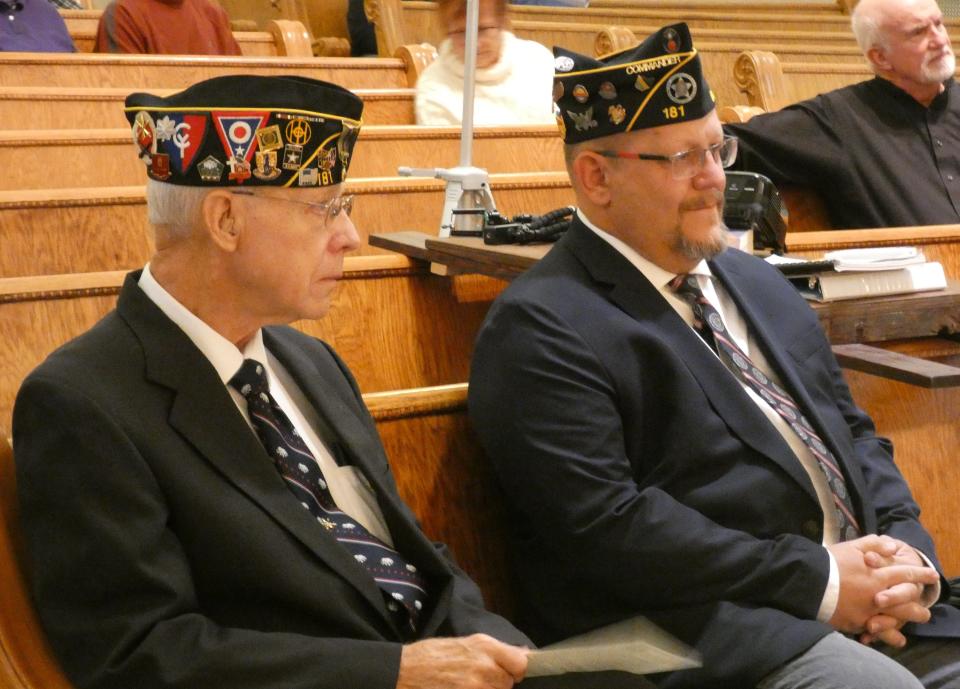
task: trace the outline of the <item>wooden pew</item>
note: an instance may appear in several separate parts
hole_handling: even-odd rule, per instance
[[[157,95],[166,96],[178,90],[166,88],[155,89],[148,86],[109,87],[104,88],[25,86],[0,86],[0,120],[4,131],[23,129],[72,129],[107,126],[123,127],[127,124],[123,114],[123,104],[126,96],[137,90],[146,90]],[[364,102],[363,120],[366,125],[389,124],[415,124],[413,101],[414,92],[411,88],[368,89],[352,89]]]
[[[400,494],[418,516],[425,531],[430,537],[448,545],[462,568],[479,584],[488,607],[509,618],[513,617],[517,602],[511,586],[509,559],[506,552],[507,535],[504,505],[493,472],[470,426],[466,411],[466,383],[460,383],[440,388],[365,394],[364,399],[375,419],[398,483]]]
[[[17,505],[12,451],[8,441],[9,429],[9,425],[0,427],[0,575],[4,584],[0,588],[0,687],[7,689],[71,689],[72,685],[64,677],[50,650],[31,601],[24,577],[22,546],[17,521]]]
[[[469,429],[465,413],[466,383],[369,394],[363,396],[376,422],[395,475],[400,494],[412,508],[429,538],[446,543],[459,565],[481,586],[487,606],[502,614],[511,615],[515,608],[505,547],[505,519],[502,502],[489,466]],[[49,648],[31,602],[23,574],[23,558],[17,518],[14,465],[6,429],[0,427],[0,571],[5,585],[0,588],[0,685],[6,689],[71,689]]]
[[[266,25],[262,31],[234,31],[234,36],[240,46],[243,56],[273,56],[312,57],[314,53],[311,44],[312,40],[304,24],[298,21],[286,19],[276,19]],[[99,18],[102,14],[102,10],[60,10],[77,51],[90,53],[94,51]]]
[[[657,3],[635,8],[606,7],[590,8],[555,8],[511,5],[507,16],[516,31],[528,24],[548,24],[555,27],[590,25],[617,25],[631,27],[643,36],[666,24],[686,19],[693,30],[696,39],[725,37],[736,41],[738,36],[746,36],[743,40],[750,46],[754,41],[775,40],[770,32],[785,34],[784,42],[796,42],[804,34],[827,34],[846,45],[855,45],[847,19],[838,13],[820,13],[826,23],[804,21],[808,14],[776,9],[721,12],[709,7],[698,10],[692,3],[678,8],[671,3]],[[393,55],[400,45],[419,42],[439,43],[443,35],[433,2],[390,0],[365,0],[366,15],[375,24],[379,50],[382,55]],[[754,15],[761,16],[762,21],[756,22],[749,20]]]
[[[89,87],[129,87],[134,84],[147,85],[151,88],[181,89],[202,80],[228,74],[250,74],[271,75],[294,74],[334,82],[350,88],[408,88],[406,64],[400,58],[335,58],[144,56],[137,55],[17,53],[0,53],[0,73],[4,74],[3,86]]]
[[[134,153],[129,128],[115,129],[25,130],[0,131],[0,168],[8,172],[0,178],[0,189],[22,189],[111,186],[146,182],[146,169]],[[364,127],[361,131],[350,172],[352,177],[382,177],[396,175],[398,166],[429,167],[454,167],[459,161],[460,127],[435,127],[375,125]],[[487,168],[491,172],[564,171],[562,143],[554,124],[541,126],[489,127],[476,129],[473,148],[474,164]]]
[[[772,111],[828,91],[872,78],[874,74],[865,63],[831,63],[789,62],[770,51],[744,51],[737,60],[734,69],[734,78],[739,90],[746,95],[748,104]]]
[[[509,8],[508,16],[512,22],[527,21],[554,22],[574,24],[589,24],[657,27],[683,21],[688,23],[695,36],[698,29],[723,28],[763,32],[767,30],[828,31],[850,34],[849,18],[839,14],[833,15],[821,13],[783,12],[763,10],[722,13],[711,9],[675,8],[668,5],[642,8],[600,7],[579,8],[514,5]],[[425,41],[435,43],[443,36],[436,10],[436,3],[423,0],[406,0],[401,3],[402,37],[404,43]],[[367,7],[373,2],[385,3],[396,0],[366,0]]]
[[[81,9],[77,10],[63,9],[58,10],[66,25],[72,37],[75,32],[82,33],[96,33],[103,10],[101,9]]]
[[[0,191],[0,272],[0,277],[22,276],[129,269],[141,266],[151,253],[145,210],[144,189],[137,186],[89,189]],[[434,179],[386,177],[348,180],[347,192],[357,194],[352,217],[363,239],[370,233],[410,229],[437,233],[443,202],[444,182]],[[491,174],[491,186],[499,209],[508,216],[524,212],[541,213],[573,202],[573,194],[565,172]],[[359,253],[383,253],[365,245]]]

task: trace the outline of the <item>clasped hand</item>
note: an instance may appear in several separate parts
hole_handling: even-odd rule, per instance
[[[886,536],[869,535],[858,539],[828,546],[836,560],[840,575],[840,590],[837,607],[829,623],[841,632],[860,633],[860,641],[867,644],[879,641],[894,647],[901,647],[907,642],[900,629],[907,622],[925,623],[930,619],[930,612],[921,601],[924,587],[939,582],[939,573],[934,569],[927,566],[917,552],[906,543]]]

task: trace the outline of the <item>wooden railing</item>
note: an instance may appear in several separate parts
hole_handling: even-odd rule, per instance
[[[160,96],[172,94],[178,89],[127,86],[102,88],[29,86],[12,86],[0,85],[0,120],[3,124],[3,132],[28,129],[74,129],[87,127],[124,126],[123,104],[126,96],[137,90],[146,90]],[[413,88],[369,89],[352,89],[364,102],[363,122],[368,125],[387,124],[414,124]]]
[[[362,58],[224,57],[115,55],[80,53],[0,53],[0,69],[4,86],[39,86],[72,88],[137,87],[145,89],[181,89],[205,79],[228,74],[249,74],[272,75],[294,74],[333,82],[352,88],[409,88],[406,64],[400,58]]]

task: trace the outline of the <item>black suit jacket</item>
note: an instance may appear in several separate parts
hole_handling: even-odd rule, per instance
[[[347,552],[293,498],[208,360],[140,290],[132,273],[123,288],[116,309],[89,332],[54,353],[26,379],[16,401],[13,432],[22,525],[29,557],[30,583],[43,626],[69,677],[81,688],[186,688],[393,689],[402,645],[377,586]],[[525,644],[528,640],[502,619],[483,610],[478,588],[423,534],[400,499],[374,425],[345,366],[327,345],[288,328],[265,328],[265,345],[294,377],[327,426],[321,431],[370,482],[396,545],[429,579],[432,598],[423,616],[422,637],[485,632],[510,643]]]
[[[642,612],[702,652],[703,670],[677,672],[662,679],[667,687],[750,686],[831,631],[815,619],[829,573],[828,555],[821,545],[823,515],[811,481],[786,443],[719,360],[633,265],[577,220],[567,234],[540,263],[514,282],[492,307],[477,341],[470,383],[470,413],[511,505],[516,562],[524,615],[519,625],[540,644]],[[770,363],[842,465],[860,522],[867,533],[884,533],[904,540],[936,559],[933,543],[918,521],[919,510],[893,462],[890,442],[876,436],[872,422],[853,402],[816,316],[775,269],[739,251],[726,251],[710,264],[714,273],[734,299]],[[956,609],[940,607],[928,633],[958,630]]]

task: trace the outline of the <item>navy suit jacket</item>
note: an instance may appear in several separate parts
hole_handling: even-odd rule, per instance
[[[30,584],[43,627],[68,676],[79,688],[168,689],[208,687],[310,689],[394,689],[402,641],[373,579],[292,496],[208,360],[137,286],[137,273],[128,276],[115,311],[84,335],[54,353],[26,379],[16,401],[13,432],[21,521],[28,554]],[[327,426],[319,431],[369,481],[397,547],[427,575],[432,596],[423,616],[422,637],[485,632],[513,644],[529,643],[510,623],[484,610],[478,588],[420,530],[412,513],[401,501],[375,427],[344,364],[326,344],[285,327],[264,329],[265,346],[290,372]]]
[[[832,630],[815,619],[829,575],[828,555],[822,545],[822,512],[811,481],[788,445],[724,366],[641,273],[616,250],[576,220],[568,232],[540,263],[516,280],[494,303],[477,341],[470,382],[469,412],[510,503],[517,579],[522,589],[520,626],[540,644],[642,612],[701,652],[705,667],[664,676],[663,687],[750,686]],[[918,521],[919,510],[892,459],[891,443],[875,435],[872,421],[855,406],[815,314],[775,269],[742,252],[729,250],[710,263],[713,272],[734,299],[769,362],[840,463],[864,532],[881,533],[906,541],[936,560],[932,541]],[[938,606],[935,620],[917,633],[954,633],[959,611]]]

